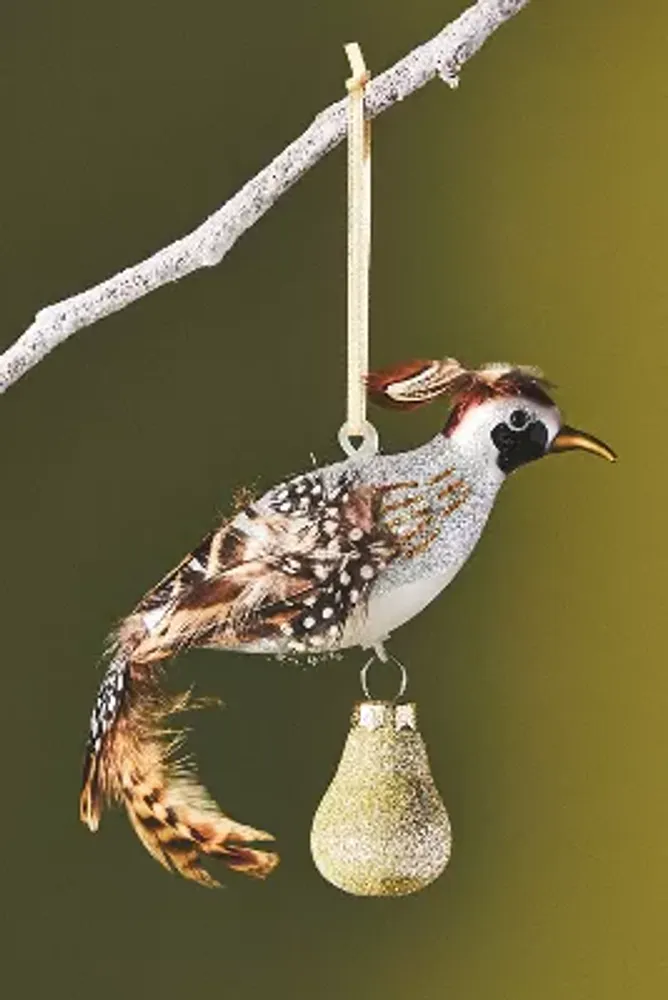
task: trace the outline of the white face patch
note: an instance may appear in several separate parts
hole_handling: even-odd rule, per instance
[[[466,412],[450,436],[450,441],[471,459],[486,466],[491,470],[497,470],[500,478],[504,477],[497,464],[498,450],[492,439],[492,432],[500,424],[504,423],[512,428],[511,415],[518,410],[526,411],[530,422],[539,421],[544,424],[548,434],[547,449],[558,432],[561,425],[560,413],[556,406],[548,406],[522,396],[509,396],[498,398],[494,398],[470,407]]]

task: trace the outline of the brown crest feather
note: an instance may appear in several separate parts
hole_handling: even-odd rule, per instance
[[[384,369],[369,373],[366,379],[368,395],[372,401],[387,408],[410,410],[421,406],[446,393],[451,392],[467,373],[455,359],[447,358],[441,361],[418,359],[412,360]]]
[[[495,396],[522,395],[548,405],[552,403],[547,391],[551,386],[538,369],[527,366],[515,366],[504,363],[487,364],[478,369],[465,369],[456,359],[446,358],[442,360],[414,360],[370,373],[367,377],[367,387],[370,400],[384,407],[408,410],[414,409],[442,396],[449,397],[459,418],[471,406]]]

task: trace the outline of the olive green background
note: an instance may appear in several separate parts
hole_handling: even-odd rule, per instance
[[[541,365],[555,382],[567,418],[608,440],[622,456],[616,468],[584,455],[549,459],[513,477],[473,558],[447,594],[395,637],[391,648],[407,662],[433,769],[454,823],[455,851],[447,874],[424,893],[399,901],[348,898],[318,878],[307,851],[310,819],[342,748],[360,657],[310,669],[217,653],[193,653],[173,668],[172,682],[223,696],[227,709],[199,714],[191,742],[205,779],[227,811],[278,834],[284,863],[266,885],[230,874],[221,892],[208,892],[166,874],[144,853],[121,813],[109,813],[94,838],[77,821],[82,748],[105,634],[132,603],[203,535],[243,483],[264,487],[318,458],[332,460],[343,407],[345,304],[344,149],[320,162],[213,270],[195,274],[70,339],[2,398],[2,826],[3,994],[21,998],[210,997],[423,1000],[659,1000],[668,990],[665,944],[668,892],[665,620],[668,88],[668,8],[662,3],[535,0],[472,60],[456,93],[436,81],[375,123],[372,357],[375,363],[452,354],[472,364],[501,359]],[[356,37],[377,72],[431,35],[461,8],[458,2],[257,3],[3,0],[0,14],[1,340],[12,343],[38,308],[88,286],[194,227],[340,95],[347,71],[341,44]],[[405,448],[436,433],[445,413],[438,406],[411,414],[375,414],[386,450]]]

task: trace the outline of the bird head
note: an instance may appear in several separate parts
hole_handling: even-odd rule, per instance
[[[400,409],[413,409],[444,395],[451,401],[451,408],[443,433],[456,446],[476,461],[492,465],[505,475],[530,462],[547,455],[572,450],[583,450],[615,462],[617,456],[606,444],[593,436],[563,423],[560,412],[548,392],[552,387],[537,369],[500,363],[487,365],[477,370],[466,369],[452,358],[441,361],[412,361],[400,366],[369,374],[367,381],[369,397],[380,405]]]

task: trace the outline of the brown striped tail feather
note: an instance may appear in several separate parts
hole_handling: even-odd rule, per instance
[[[139,838],[151,855],[165,867],[203,885],[216,886],[220,883],[201,865],[204,858],[214,858],[222,861],[231,869],[263,879],[278,865],[278,855],[253,846],[258,842],[273,841],[270,834],[239,823],[224,815],[196,778],[189,766],[173,761],[174,750],[181,744],[181,735],[165,728],[165,721],[172,713],[195,707],[188,693],[173,697],[159,691],[156,681],[156,664],[140,664],[118,655],[111,662],[101,686],[93,713],[80,802],[80,818],[93,831],[97,829],[103,807],[108,800],[122,803]]]

